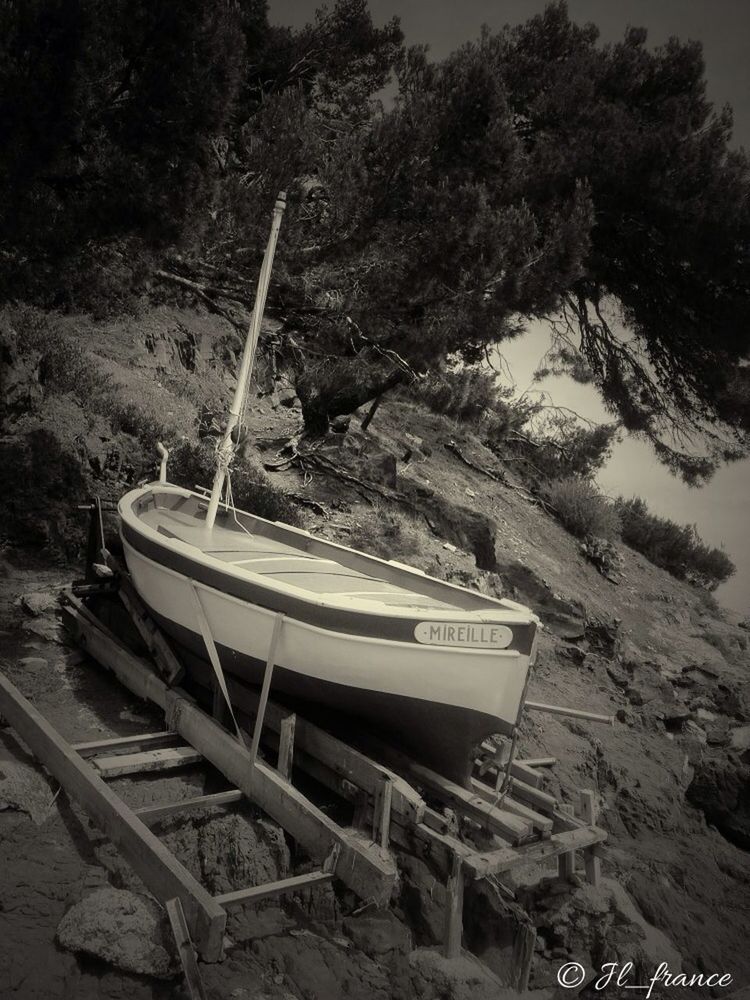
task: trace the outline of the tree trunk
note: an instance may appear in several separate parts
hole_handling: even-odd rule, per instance
[[[348,384],[326,391],[326,387],[297,385],[297,391],[300,399],[305,432],[313,436],[320,436],[328,431],[331,419],[337,416],[348,414],[406,381],[408,376],[402,370],[395,370],[385,377],[375,378],[355,384]]]

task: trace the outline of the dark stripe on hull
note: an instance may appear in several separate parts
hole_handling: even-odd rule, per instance
[[[325,629],[355,635],[405,642],[416,643],[414,628],[416,623],[431,620],[430,609],[415,611],[412,618],[392,617],[385,613],[369,614],[304,600],[292,595],[282,594],[248,580],[240,579],[175,551],[166,544],[162,545],[142,535],[122,521],[121,528],[123,539],[137,551],[153,561],[193,580],[257,606],[286,614],[295,619]],[[536,627],[532,624],[507,623],[514,636],[509,648],[529,656]],[[455,609],[455,622],[466,621],[460,609]]]
[[[467,786],[473,762],[473,749],[487,737],[495,733],[511,734],[511,727],[494,716],[470,709],[373,690],[355,688],[309,677],[276,664],[274,670],[272,688],[275,696],[313,721],[343,737],[349,737],[356,744],[358,730],[364,722],[369,731],[388,740],[414,758],[454,781]],[[186,651],[188,671],[202,684],[211,684],[213,670],[207,660],[202,637],[150,609],[152,615],[165,631]],[[265,668],[264,662],[223,646],[217,645],[223,671],[250,685],[260,686]]]

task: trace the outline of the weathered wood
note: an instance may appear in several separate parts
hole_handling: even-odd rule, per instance
[[[532,702],[526,701],[524,707],[532,711],[537,711],[542,713],[558,715],[570,717],[592,722],[613,726],[615,720],[613,716],[560,706]]]
[[[347,781],[373,795],[387,772],[392,781],[392,811],[415,823],[420,822],[424,814],[425,804],[423,799],[405,779],[302,717],[297,717],[295,729],[295,761],[308,770],[305,760],[315,761]],[[258,693],[229,675],[226,679],[229,692],[234,704],[249,715],[256,715],[259,702]],[[266,724],[276,733],[280,732],[282,722],[290,711],[269,699],[266,708]],[[196,663],[191,669],[202,685],[209,682],[210,668]],[[311,774],[319,781],[318,774]],[[309,756],[301,756],[301,752]]]
[[[463,927],[464,875],[462,858],[454,854],[450,875],[447,883],[446,890],[445,924],[443,953],[446,958],[451,959],[459,957],[461,950]]]
[[[502,809],[532,823],[533,828],[544,834],[551,833],[553,828],[553,819],[534,810],[512,798],[512,787],[510,793],[502,801]],[[496,798],[496,792],[482,781],[472,777],[470,786],[474,792],[489,802],[494,802]]]
[[[583,821],[592,826],[597,823],[597,803],[595,793],[591,790],[580,790],[579,794],[580,800],[580,814]],[[601,862],[595,851],[587,848],[584,852],[584,864],[586,879],[590,884],[595,886],[599,884],[601,872]]]
[[[442,776],[423,765],[409,761],[408,770],[410,778],[425,785],[437,797],[465,815],[475,820],[489,830],[515,843],[532,834],[532,823],[495,806],[489,801]]]
[[[558,876],[561,881],[570,881],[575,873],[575,850],[570,850],[559,855],[558,860]],[[562,804],[559,811],[564,815],[573,815],[573,806],[569,804]]]
[[[131,751],[135,752],[148,750],[166,746],[173,745],[180,740],[179,735],[168,731],[156,732],[158,733],[141,734],[124,737],[118,737],[72,744],[73,749],[82,756],[87,757],[105,752]]]
[[[553,757],[544,757],[540,758],[527,758],[519,762],[529,767],[553,767],[557,762],[557,758]]]
[[[181,963],[190,1000],[206,1000],[206,994],[197,964],[194,948],[186,921],[183,908],[179,898],[175,897],[166,902],[166,908]]]
[[[162,819],[169,818],[177,814],[204,809],[223,806],[242,801],[245,797],[241,791],[235,789],[222,792],[188,798],[171,803],[141,807],[134,810],[139,819],[148,826]]]
[[[228,892],[214,897],[216,902],[228,909],[259,901],[274,896],[306,889],[319,884],[330,883],[334,877],[334,873],[321,870],[261,885]]]
[[[275,665],[277,649],[284,620],[284,615],[276,614],[265,667],[262,687],[258,709],[256,717],[250,754],[251,766],[256,762],[261,736],[263,728],[273,673]]]
[[[553,835],[548,839],[513,849],[502,848],[492,852],[477,852],[470,857],[464,860],[464,865],[474,878],[480,878],[509,870],[520,865],[535,864],[558,856],[563,853],[590,846],[606,839],[606,832],[597,828],[583,827]]]
[[[119,595],[133,622],[155,661],[160,672],[170,685],[176,683],[184,676],[184,669],[163,634],[154,623],[121,564],[110,555],[108,562],[113,570],[118,573]]]
[[[294,752],[294,746],[296,722],[296,715],[293,713],[281,720],[279,737],[279,744],[277,768],[279,772],[287,781],[291,780],[292,775]]]
[[[389,898],[397,876],[394,859],[376,845],[344,830],[269,767],[259,761],[251,768],[250,753],[229,733],[222,728],[179,689],[170,689],[149,667],[118,644],[101,634],[91,637],[97,628],[83,618],[76,625],[89,639],[87,645],[90,653],[105,666],[110,668],[124,685],[164,708],[168,725],[225,775],[227,779],[273,818],[314,858],[323,859],[337,841],[342,847],[335,874],[361,898],[384,902]]]
[[[527,992],[531,968],[537,936],[535,928],[530,924],[520,923],[514,939],[512,963],[513,967],[513,986],[519,995]]]
[[[373,839],[384,849],[388,848],[390,833],[392,802],[392,793],[393,789],[392,782],[389,776],[385,774],[382,782],[377,791],[374,799],[373,820]]]
[[[109,756],[96,756],[90,762],[105,780],[131,774],[165,771],[203,762],[202,754],[187,746],[161,748],[132,754],[117,754]]]
[[[196,583],[191,581],[191,590],[196,616],[206,651],[213,670],[211,684],[214,694],[212,709],[212,716],[220,723],[224,722],[223,715],[229,715],[239,741],[244,745],[244,738],[236,719],[219,656],[210,626],[200,596]],[[217,687],[221,692],[224,702],[224,707],[220,711],[217,701]]]
[[[120,851],[156,898],[163,902],[176,896],[182,901],[190,928],[202,955],[209,961],[217,961],[221,956],[226,915],[207,892],[123,802],[14,686],[4,675],[0,674],[0,713],[10,724],[36,757],[80,805]],[[165,682],[159,681],[160,686],[166,691]]]
[[[557,801],[555,797],[514,778],[511,789],[511,793],[514,798],[527,804],[537,811],[550,815],[552,815],[557,807]]]

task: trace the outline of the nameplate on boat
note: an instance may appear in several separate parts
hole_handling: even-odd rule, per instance
[[[414,635],[417,642],[426,644],[474,648],[488,648],[503,649],[509,646],[513,638],[513,632],[508,626],[476,623],[420,622],[415,626]]]

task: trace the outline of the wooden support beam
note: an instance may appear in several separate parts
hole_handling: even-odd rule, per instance
[[[552,815],[557,807],[558,803],[555,797],[519,780],[514,779],[512,784],[511,795],[516,799],[521,801],[536,810],[548,815]]]
[[[207,961],[217,961],[222,955],[226,913],[183,866],[105,783],[4,675],[0,674],[0,712],[37,758],[81,806],[120,851],[156,898],[164,903],[175,896],[181,899],[192,932],[201,953]],[[166,691],[165,683],[159,680],[159,684]]]
[[[186,812],[229,805],[242,801],[245,797],[241,791],[235,789],[222,792],[188,798],[171,803],[141,807],[134,810],[137,817],[148,826],[163,819]]]
[[[154,623],[121,564],[110,555],[108,559],[111,568],[118,573],[119,595],[135,626],[153,657],[159,671],[169,685],[178,683],[184,675],[185,671],[162,632]]]
[[[394,859],[377,845],[343,829],[268,766],[259,761],[251,767],[250,754],[233,736],[223,729],[179,689],[171,689],[146,665],[119,644],[100,634],[92,639],[97,627],[84,619],[76,621],[76,627],[87,637],[87,648],[92,655],[111,670],[128,688],[148,698],[164,709],[168,725],[226,776],[228,780],[274,819],[314,858],[323,860],[336,842],[342,844],[335,874],[361,898],[383,903],[388,900],[397,877]]]
[[[285,616],[278,613],[275,618],[264,674],[258,709],[256,716],[250,753],[252,767],[256,760],[266,713],[273,673],[276,660],[277,649]]]
[[[524,707],[532,711],[569,717],[602,724],[613,726],[615,720],[614,716],[590,712],[588,711],[534,702],[526,701]]]
[[[333,872],[321,870],[273,882],[229,892],[214,897],[215,901],[226,909],[230,909],[259,901],[271,897],[291,892],[303,890],[319,884],[330,883],[334,877]]]
[[[513,987],[519,996],[527,992],[531,968],[537,936],[535,928],[530,924],[520,923],[514,939],[512,963],[513,967]]]
[[[533,828],[544,834],[552,833],[553,826],[553,819],[540,813],[517,801],[512,796],[512,786],[510,792],[503,800],[502,805],[503,810],[514,814],[532,823]],[[471,789],[488,802],[494,802],[498,794],[492,788],[479,779],[471,778]]]
[[[280,725],[278,758],[277,767],[278,771],[287,781],[291,781],[292,775],[294,752],[294,745],[296,722],[296,715],[293,713],[282,719]]]
[[[593,827],[597,821],[597,803],[595,793],[591,790],[581,790],[579,794],[580,800],[580,814],[582,821]],[[599,884],[601,872],[601,864],[600,859],[592,849],[584,849],[584,864],[587,883],[595,886]]]
[[[102,753],[116,753],[122,751],[138,752],[173,745],[180,740],[179,734],[168,731],[162,732],[113,738],[72,744],[73,749],[82,756],[87,757]]]
[[[558,875],[561,881],[570,881],[575,873],[575,851],[571,850],[558,855]],[[566,804],[560,805],[560,812],[566,815],[573,815],[573,809],[572,805]]]
[[[463,907],[465,882],[462,858],[458,855],[454,855],[451,870],[446,889],[444,944],[443,952],[445,957],[449,959],[460,957],[463,931]]]
[[[381,784],[378,788],[374,799],[373,820],[373,840],[380,844],[383,849],[387,849],[389,844],[391,820],[393,783],[390,776],[386,773]]]
[[[102,778],[109,779],[131,774],[166,771],[204,762],[202,755],[189,746],[179,746],[162,748],[129,754],[124,753],[107,756],[96,756],[90,761]]]
[[[464,861],[465,868],[475,879],[502,873],[520,865],[535,864],[557,857],[561,854],[586,847],[606,840],[606,833],[596,828],[581,827],[576,829],[554,834],[550,838],[516,848],[502,848],[492,852],[476,852]]]
[[[297,717],[295,729],[295,762],[309,771],[306,761],[314,761],[313,766],[322,764],[330,772],[374,796],[385,772],[390,775],[392,782],[392,811],[414,823],[420,822],[424,814],[425,802],[415,789],[402,777],[302,717]],[[233,704],[250,716],[256,716],[260,699],[256,691],[231,676],[227,676],[226,681]],[[265,719],[267,727],[279,734],[283,719],[288,716],[289,710],[268,699]],[[210,683],[210,667],[197,663],[190,668],[202,685]],[[318,774],[310,772],[319,781]]]
[[[553,757],[543,757],[541,758],[527,758],[519,762],[529,767],[553,767],[557,762],[557,758]]]
[[[533,827],[531,822],[504,810],[477,794],[440,775],[423,765],[409,762],[408,771],[410,778],[424,785],[439,799],[479,823],[487,829],[515,843],[532,833]]]
[[[176,897],[167,901],[166,908],[184,975],[185,982],[190,1000],[207,1000],[205,991],[197,963],[194,949],[180,899]]]

